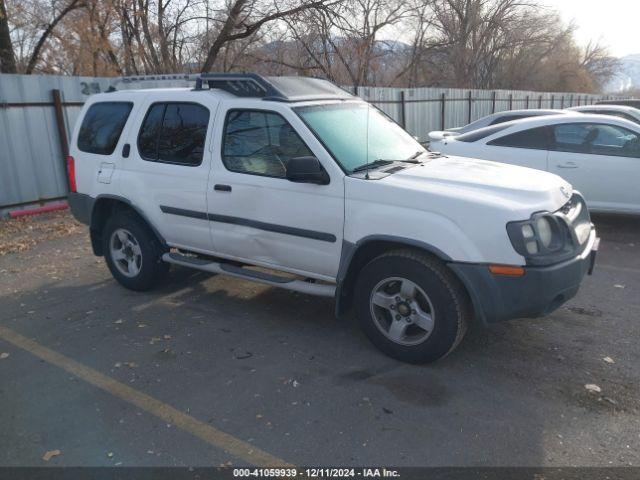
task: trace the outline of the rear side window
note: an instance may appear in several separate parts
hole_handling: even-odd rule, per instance
[[[132,108],[133,104],[129,102],[102,102],[91,105],[85,115],[80,128],[77,143],[78,149],[84,152],[102,155],[111,155],[114,151]]]
[[[470,142],[474,142],[478,140],[482,139],[508,128],[508,126],[497,124],[499,125],[490,126],[468,132],[454,137],[456,141]]]
[[[204,106],[193,103],[156,103],[150,107],[141,127],[138,138],[138,149],[141,156],[144,160],[192,166],[199,166],[202,161],[209,120],[209,110]]]
[[[546,150],[549,146],[549,135],[547,127],[539,127],[537,128],[529,129],[518,132],[498,138],[488,142],[488,145],[517,148],[536,149]]]

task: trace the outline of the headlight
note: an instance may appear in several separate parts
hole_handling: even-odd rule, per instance
[[[552,242],[553,236],[551,225],[549,221],[546,217],[542,216],[536,220],[536,228],[540,241],[545,248],[549,248]]]
[[[512,244],[517,252],[527,259],[528,264],[549,264],[562,259],[575,251],[575,245],[567,224],[557,216],[549,213],[539,213],[533,215],[531,219],[523,222],[512,222],[507,225],[507,230]]]

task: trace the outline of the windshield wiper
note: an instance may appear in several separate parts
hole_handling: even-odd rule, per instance
[[[412,163],[420,163],[415,160],[423,154],[427,152],[424,150],[419,150],[421,151],[417,151],[407,159],[403,161],[415,161],[415,162]]]
[[[370,168],[382,166],[390,164],[394,162],[395,160],[378,159],[371,162],[358,166],[353,169],[352,168],[352,172],[357,172],[370,169]]]
[[[427,151],[421,150],[422,151],[417,151],[408,158],[406,159],[378,159],[374,161],[359,166],[354,168],[351,172],[356,172],[366,170],[373,167],[377,167],[387,165],[395,162],[399,162],[417,164],[422,162],[416,159]]]

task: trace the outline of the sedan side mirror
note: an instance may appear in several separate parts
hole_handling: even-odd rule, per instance
[[[286,173],[286,178],[292,182],[301,183],[309,183],[321,185],[329,184],[329,176],[322,166],[319,160],[313,156],[304,156],[292,158],[287,162]]]

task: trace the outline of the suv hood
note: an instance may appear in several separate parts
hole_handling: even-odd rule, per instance
[[[557,175],[542,171],[508,164],[455,156],[444,156],[434,158],[420,165],[404,169],[386,177],[380,181],[407,189],[427,191],[437,194],[453,196],[457,198],[465,197],[474,203],[489,203],[513,210],[524,210],[530,213],[543,210],[554,211],[562,207],[570,198],[573,190],[570,184]]]

